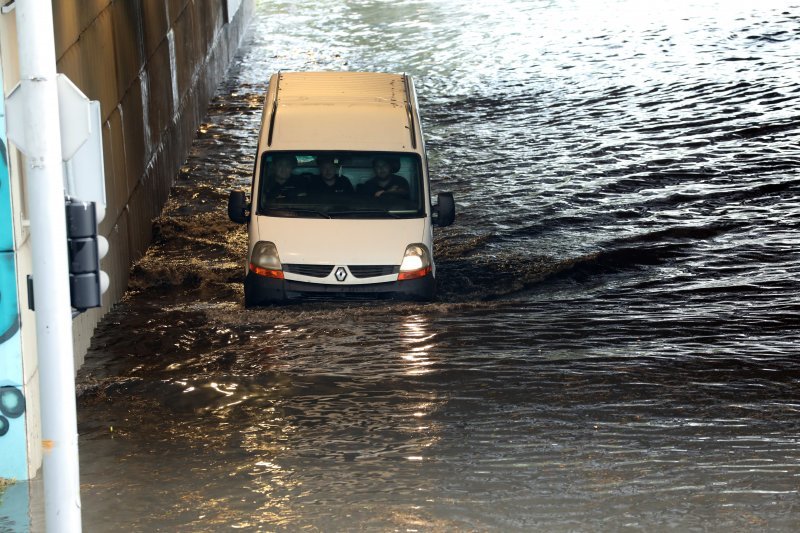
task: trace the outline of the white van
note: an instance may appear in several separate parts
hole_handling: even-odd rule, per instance
[[[455,214],[452,193],[439,193],[437,206],[431,204],[427,161],[412,79],[405,75],[380,73],[332,72],[277,73],[271,77],[265,103],[249,204],[243,191],[232,191],[227,210],[232,221],[248,224],[249,242],[244,305],[248,307],[310,296],[363,295],[428,300],[434,296],[436,269],[432,252],[432,225],[446,226],[453,222]]]

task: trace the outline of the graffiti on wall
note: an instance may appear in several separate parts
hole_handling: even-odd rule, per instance
[[[10,172],[9,172],[4,99],[0,90],[0,457],[4,457],[0,464],[0,477],[16,479],[28,478],[25,418],[26,402],[23,385],[23,370],[20,331],[20,318],[18,304],[14,243],[13,216],[11,207]],[[0,88],[3,87],[2,70],[0,70]]]

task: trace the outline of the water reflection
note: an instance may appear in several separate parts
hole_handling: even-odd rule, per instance
[[[435,334],[430,332],[430,319],[423,315],[410,315],[402,318],[400,326],[400,337],[405,346],[401,356],[406,366],[406,374],[411,375],[423,375],[433,371],[430,367],[434,364],[434,360],[430,354],[436,351]]]

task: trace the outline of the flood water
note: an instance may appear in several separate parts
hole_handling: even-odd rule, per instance
[[[248,39],[215,98],[154,232],[154,246],[133,269],[130,292],[100,326],[78,379],[83,520],[86,531],[350,530],[391,531],[794,531],[800,528],[800,160],[800,2],[589,0],[499,0],[494,2],[325,0],[260,2]],[[245,230],[226,220],[227,191],[248,186],[268,74],[278,70],[373,70],[410,73],[416,79],[435,192],[452,191],[457,199],[457,223],[434,234],[440,293],[436,303],[316,302],[252,311],[243,308]]]

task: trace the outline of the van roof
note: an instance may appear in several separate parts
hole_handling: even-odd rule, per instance
[[[353,72],[282,72],[272,76],[265,104],[264,123],[262,129],[262,149],[279,150],[365,150],[388,151],[419,151],[419,133],[415,123],[416,104],[413,100],[412,82],[407,76],[398,74]]]

